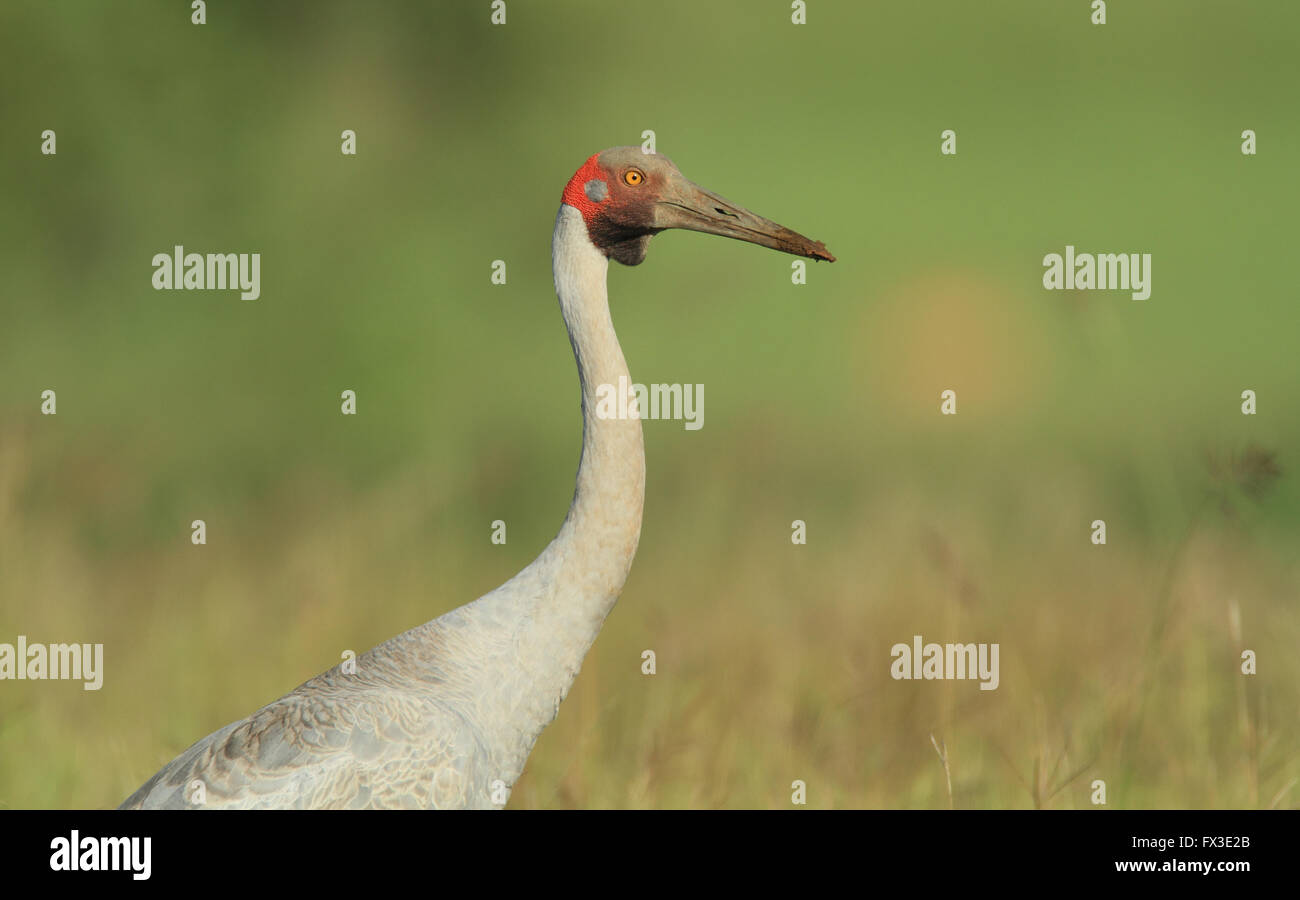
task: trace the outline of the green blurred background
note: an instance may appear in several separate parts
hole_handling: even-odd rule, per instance
[[[548,244],[562,186],[588,154],[656,132],[658,145],[695,182],[826,243],[840,258],[792,286],[789,256],[681,231],[656,237],[643,267],[610,269],[611,309],[635,380],[706,385],[704,430],[647,421],[647,505],[640,551],[621,599],[511,798],[511,807],[788,807],[795,778],[814,807],[1090,807],[1091,781],[1106,780],[1108,807],[1293,807],[1300,804],[1300,599],[1295,233],[1300,7],[1286,3],[1112,2],[1107,26],[1091,26],[1088,2],[809,3],[807,26],[793,26],[785,0],[662,0],[653,4],[508,1],[508,25],[490,26],[490,3],[209,3],[206,26],[192,26],[188,3],[10,2],[0,7],[0,269],[0,641],[104,642],[106,678],[98,693],[71,682],[0,682],[0,808],[113,806],[191,742],[359,651],[497,587],[553,537],[571,497],[581,435],[575,370],[552,288]],[[920,633],[928,640],[1000,642],[1002,686],[891,680],[889,647]],[[1153,253],[1153,294],[1044,292],[1041,257],[1070,243],[1081,251]],[[262,296],[152,290],[151,257],[179,243],[196,252],[261,252]],[[357,390],[359,416],[340,416],[340,391]],[[957,130],[958,156],[940,156],[940,131]],[[958,392],[958,416],[938,415],[942,390]],[[1258,676],[1238,674],[1243,648],[1258,653]],[[42,390],[57,390],[58,416],[39,415]],[[207,520],[208,545],[191,546],[189,522]],[[358,132],[358,156],[340,155],[341,130]],[[791,520],[808,522],[808,546],[791,545]],[[1259,415],[1240,414],[1242,390],[1258,392]],[[507,261],[508,285],[490,284],[491,260]],[[1259,156],[1239,152],[1245,128],[1258,132]],[[640,674],[642,649],[657,651],[658,675]],[[489,543],[493,519],[508,522],[508,545]],[[45,128],[57,131],[57,157],[38,152]],[[931,736],[948,749],[952,799]],[[1096,518],[1108,522],[1108,546],[1088,540]]]

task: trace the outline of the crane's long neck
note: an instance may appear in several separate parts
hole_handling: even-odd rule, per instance
[[[583,441],[572,505],[557,536],[533,563],[487,598],[485,612],[512,673],[502,678],[498,669],[488,690],[499,716],[501,744],[511,748],[506,757],[520,768],[540,732],[553,719],[586,654],[624,585],[638,544],[643,511],[645,470],[642,431],[639,417],[603,417],[597,414],[598,391],[618,388],[622,379],[629,379],[628,370],[609,312],[606,280],[608,261],[591,243],[579,211],[562,204],[553,236],[553,268],[557,295],[577,363],[582,399]],[[501,772],[509,784],[517,772]]]
[[[579,211],[563,204],[557,217],[552,250],[556,291],[577,364],[581,393],[583,440],[573,502],[554,544],[564,551],[561,583],[571,595],[556,598],[565,611],[578,614],[584,623],[583,636],[588,647],[624,585],[638,544],[643,511],[645,466],[641,420],[607,401],[601,408],[614,407],[615,417],[597,415],[598,391],[620,395],[620,386],[630,384],[629,371],[611,319],[606,283],[608,261],[591,243]]]

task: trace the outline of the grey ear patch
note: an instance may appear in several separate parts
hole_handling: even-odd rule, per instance
[[[588,180],[584,185],[584,192],[588,199],[594,202],[601,202],[607,198],[608,194],[608,188],[606,183],[602,180],[596,179]]]

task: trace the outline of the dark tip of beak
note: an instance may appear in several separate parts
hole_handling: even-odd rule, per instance
[[[812,243],[810,250],[806,255],[815,260],[822,260],[830,262],[835,262],[836,258],[825,246],[821,241]]]
[[[819,261],[835,262],[836,258],[821,241],[815,241],[798,233],[778,226],[780,230],[772,236],[776,239],[775,248],[789,253]]]

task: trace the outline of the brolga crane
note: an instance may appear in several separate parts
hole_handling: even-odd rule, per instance
[[[672,228],[722,235],[812,259],[835,261],[824,246],[686,181],[670,159],[635,147],[618,147],[590,156],[565,187],[551,242],[554,282],[576,360],[582,397],[583,441],[572,504],[557,536],[530,565],[494,591],[379,645],[356,659],[354,673],[334,667],[242,720],[230,724],[189,747],[126,800],[122,808],[486,808],[502,806],[542,730],[551,722],[628,576],[640,535],[645,475],[642,430],[638,415],[605,418],[595,414],[598,388],[630,377],[608,308],[606,276],[609,258],[630,266],[643,262],[651,236]]]

